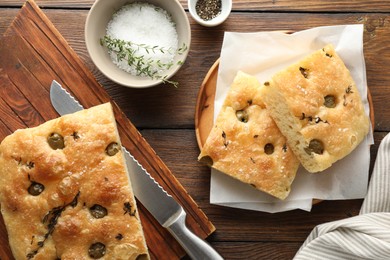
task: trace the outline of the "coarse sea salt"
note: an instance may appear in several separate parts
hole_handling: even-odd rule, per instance
[[[112,19],[107,25],[106,34],[113,39],[118,39],[130,42],[136,45],[144,45],[152,47],[159,46],[153,51],[136,47],[135,56],[143,56],[144,61],[153,60],[149,69],[160,74],[166,70],[166,68],[159,66],[158,63],[168,64],[173,63],[174,58],[178,48],[178,36],[175,25],[169,13],[165,10],[154,5],[147,3],[135,2],[124,6],[115,13]],[[139,70],[134,66],[129,66],[127,59],[118,60],[117,52],[109,51],[112,61],[121,69],[133,75],[140,75]],[[163,52],[158,50],[163,47]]]

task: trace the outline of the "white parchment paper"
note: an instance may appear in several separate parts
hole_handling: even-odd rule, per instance
[[[334,45],[336,51],[343,60],[353,77],[362,97],[367,115],[369,115],[369,106],[367,98],[367,89],[366,74],[363,50],[363,25],[342,25],[336,26],[319,27],[290,34],[279,32],[238,33],[225,32],[221,55],[217,83],[214,118],[217,116],[230,86],[238,70],[256,76],[260,82],[264,82],[278,71],[295,62],[330,43]],[[288,198],[282,201],[255,189],[213,169],[211,175],[210,203],[226,206],[268,212],[278,212],[296,209],[311,210],[313,198],[324,200],[354,199],[363,198],[367,192],[370,158],[370,146],[373,142],[372,128],[369,133],[365,139],[351,154],[339,161],[323,172],[313,174],[309,173],[301,166],[293,183],[291,192]]]

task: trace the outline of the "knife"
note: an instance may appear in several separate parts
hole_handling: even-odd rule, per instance
[[[180,204],[175,201],[150,175],[134,157],[123,147],[122,148],[135,196],[163,227],[167,229],[179,243],[192,259],[212,259],[214,260],[223,259],[208,243],[194,234],[187,228],[185,223],[186,213]],[[61,116],[83,110],[83,106],[73,97],[57,82],[53,79],[50,90],[50,97],[52,105]]]

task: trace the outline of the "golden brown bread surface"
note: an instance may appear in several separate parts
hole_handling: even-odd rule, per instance
[[[285,199],[289,194],[291,184],[295,177],[299,162],[286,143],[286,139],[282,135],[263,104],[262,98],[259,94],[260,84],[256,78],[239,71],[232,84],[212,129],[202,149],[198,159],[202,161],[207,161],[214,168],[230,176],[255,187],[280,199]]]
[[[1,210],[7,229],[12,251],[16,259],[89,259],[93,258],[110,259],[134,259],[140,255],[148,259],[148,253],[135,201],[129,181],[111,106],[108,103],[52,120],[34,128],[19,130],[4,139],[0,146],[0,196]]]
[[[327,45],[326,47],[311,54],[294,64],[274,75],[271,80],[265,83],[261,93],[268,110],[282,132],[286,137],[290,146],[304,167],[310,172],[318,172],[330,167],[333,163],[349,154],[364,138],[369,130],[369,120],[365,113],[361,97],[349,71],[335,51],[332,45]]]

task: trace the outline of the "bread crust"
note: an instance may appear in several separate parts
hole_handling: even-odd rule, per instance
[[[285,135],[290,146],[304,167],[310,172],[319,172],[324,170],[353,151],[364,138],[369,130],[369,120],[365,112],[361,97],[354,81],[345,65],[330,43],[322,49],[309,55],[298,62],[275,74],[272,79],[266,82],[262,92],[266,106],[281,131]],[[322,147],[323,151],[313,149],[313,142]]]
[[[240,181],[251,185],[260,190],[280,199],[285,199],[289,194],[291,184],[295,178],[296,172],[299,166],[299,162],[286,143],[286,139],[282,135],[266,109],[259,92],[261,86],[258,80],[254,77],[240,71],[237,74],[231,86],[213,127],[202,149],[198,159],[202,161],[207,161],[214,168]],[[247,118],[242,119],[242,115],[237,115],[238,111],[244,111]]]
[[[0,195],[1,211],[7,228],[11,249],[16,259],[91,259],[90,248],[93,243],[102,243],[105,247],[105,254],[99,259],[134,259],[141,254],[149,258],[135,199],[130,184],[111,105],[107,103],[49,121],[37,127],[19,130],[4,139],[0,146]],[[53,149],[47,139],[53,132],[63,136],[64,148]],[[110,157],[105,150],[110,143],[118,143],[119,151]],[[41,193],[32,195],[29,189],[35,182],[44,185]],[[98,219],[94,214],[97,205],[105,208],[107,214]]]

